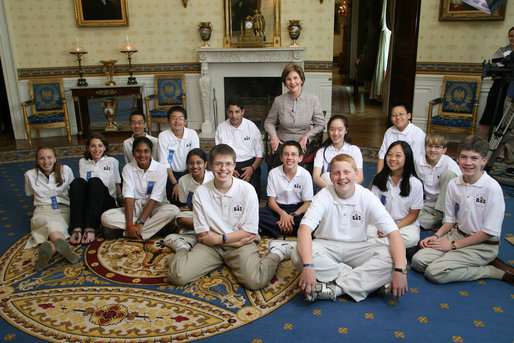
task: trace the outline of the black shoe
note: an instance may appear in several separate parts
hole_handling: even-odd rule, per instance
[[[505,173],[505,175],[510,177],[514,177],[514,168],[506,168]]]
[[[407,259],[412,260],[412,258],[421,248],[418,243],[418,245],[406,249],[406,255]]]
[[[108,240],[116,239],[121,238],[123,237],[123,233],[124,231],[125,230],[104,228],[104,238]]]

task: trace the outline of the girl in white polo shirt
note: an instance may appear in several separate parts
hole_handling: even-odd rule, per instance
[[[351,144],[351,140],[348,134],[349,125],[348,120],[344,115],[333,115],[330,119],[327,126],[329,136],[316,153],[314,161],[313,176],[313,181],[318,187],[323,188],[331,183],[329,175],[329,170],[330,162],[334,156],[341,154],[347,154],[353,157],[356,163],[359,176],[356,183],[361,184],[363,180],[363,160],[360,148]]]
[[[139,137],[134,140],[133,149],[134,161],[125,165],[122,172],[123,180],[123,189],[124,207],[111,209],[103,213],[101,217],[102,224],[106,228],[104,234],[107,239],[119,238],[124,236],[130,238],[148,240],[171,222],[179,212],[178,207],[167,202],[165,190],[167,177],[167,167],[152,159],[153,143],[146,137]]]
[[[106,211],[116,207],[116,199],[121,200],[121,179],[119,171],[119,163],[116,158],[108,156],[109,152],[109,144],[103,135],[94,132],[86,142],[86,150],[83,158],[79,160],[79,171],[80,177],[75,179],[70,186],[70,228],[72,228],[70,240],[71,244],[88,244],[94,241],[96,233],[99,227],[101,214]]]
[[[31,235],[24,249],[32,248],[40,244],[38,260],[35,267],[37,271],[42,271],[47,267],[51,258],[56,251],[62,255],[71,263],[76,263],[80,259],[71,250],[66,240],[68,236],[69,213],[69,198],[68,194],[69,186],[73,178],[73,172],[68,166],[62,165],[57,161],[54,148],[49,147],[39,147],[36,152],[36,165],[34,169],[28,170],[25,174],[25,192],[27,196],[31,196],[35,207],[31,221]]]
[[[408,248],[417,245],[420,235],[419,224],[417,220],[420,211],[423,206],[423,187],[421,182],[416,175],[412,150],[407,142],[398,140],[392,143],[387,150],[385,157],[386,162],[383,169],[376,175],[372,182],[372,192],[378,197],[397,225],[404,241],[405,247]],[[379,231],[371,225],[368,229],[368,242],[374,242],[388,244],[388,239]]]
[[[192,201],[195,190],[201,185],[213,179],[213,175],[211,171],[205,169],[207,166],[207,157],[205,152],[199,148],[195,148],[188,153],[186,160],[187,166],[189,173],[183,176],[179,180],[179,201],[187,206],[189,210],[183,211],[177,216],[177,224],[181,227],[191,230],[194,230],[193,217],[193,211]]]

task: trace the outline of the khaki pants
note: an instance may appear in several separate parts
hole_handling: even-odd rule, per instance
[[[185,249],[180,249],[172,256],[168,260],[168,275],[171,283],[175,285],[183,285],[199,278],[207,274],[225,264],[229,267],[239,282],[248,289],[255,290],[264,288],[274,276],[278,265],[281,261],[279,256],[275,254],[270,254],[263,258],[259,258],[257,243],[250,243],[238,248],[234,248],[214,246],[208,246],[202,243],[197,243],[190,252]]]
[[[403,239],[405,248],[415,247],[418,243],[420,238],[420,229],[418,225],[414,224],[410,224],[399,229],[399,231]],[[374,226],[369,225],[367,231],[367,235],[368,239],[367,242],[371,243],[375,243],[389,245],[389,241],[388,237],[379,238],[377,230]]]
[[[180,212],[179,208],[177,206],[165,203],[157,203],[154,208],[149,218],[148,218],[143,226],[142,237],[145,240],[149,239],[164,227],[170,223]],[[101,217],[101,221],[104,227],[115,229],[125,230],[126,225],[125,216],[125,208],[116,208],[104,212]],[[145,199],[139,199],[135,201],[133,215],[133,222],[135,222],[146,206],[147,200]]]
[[[441,284],[458,281],[470,281],[482,278],[489,278],[491,267],[487,265],[496,258],[499,249],[499,245],[491,245],[483,243],[445,252],[430,248],[426,248],[422,249],[415,254],[412,259],[411,267],[418,272],[423,272],[426,278],[435,283]],[[443,237],[451,241],[465,238],[466,236],[459,232],[455,227]]]
[[[391,280],[393,269],[393,263],[388,246],[380,244],[374,244],[366,242],[344,242],[320,239],[314,239],[312,245],[313,263],[314,263],[317,280],[321,282],[330,282],[334,281],[346,293],[358,302],[364,299],[372,292],[383,286]],[[303,269],[302,261],[296,249],[292,254],[291,259],[295,267],[299,270]]]
[[[436,198],[425,201],[424,206],[421,210],[418,217],[418,221],[420,225],[423,229],[430,230],[437,230],[441,226],[445,216],[446,202],[445,204],[447,186],[450,181],[458,175],[448,169],[446,172],[441,175],[439,184],[440,186],[440,192],[438,197]]]

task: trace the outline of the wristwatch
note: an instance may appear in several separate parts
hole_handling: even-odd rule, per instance
[[[455,241],[452,241],[451,244],[451,250],[456,250],[457,248],[456,243],[455,245]]]
[[[140,218],[138,218],[135,223],[137,224],[141,224],[144,225],[145,221]]]
[[[394,268],[395,273],[396,272],[399,272],[405,275],[406,273],[407,275],[407,269],[405,268]]]
[[[298,215],[294,210],[293,212],[289,213],[291,215],[295,218],[299,216]]]

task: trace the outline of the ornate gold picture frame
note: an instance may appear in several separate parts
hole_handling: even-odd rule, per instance
[[[129,25],[127,0],[74,0],[75,12],[76,22],[77,20],[77,26],[82,27],[122,26],[127,26]]]
[[[464,21],[487,20],[504,20],[505,14],[506,3],[501,6],[500,8],[490,15],[474,8],[458,0],[441,0],[440,4],[439,21]]]

